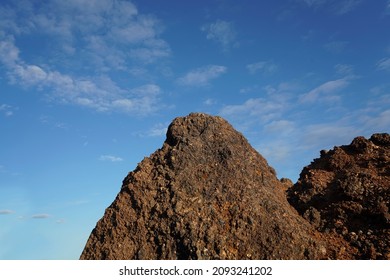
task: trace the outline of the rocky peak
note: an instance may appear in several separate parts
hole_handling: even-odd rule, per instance
[[[319,157],[303,169],[296,184],[285,178],[278,180],[275,171],[259,153],[251,147],[246,139],[222,118],[199,113],[193,113],[185,117],[176,118],[169,126],[166,139],[161,148],[142,160],[135,169],[127,175],[118,194],[94,228],[81,255],[81,259],[366,259],[390,259],[390,164],[390,134],[375,134],[369,139],[362,137],[355,138],[350,145],[335,147],[329,151],[322,150]]]
[[[297,214],[287,201],[283,186],[276,177],[275,172],[261,155],[252,148],[246,139],[222,118],[198,113],[194,113],[184,117],[176,118],[169,126],[166,140],[161,148],[145,159],[124,179],[122,187],[114,202],[109,206],[91,234],[80,259],[313,259],[324,258],[327,253],[327,245],[314,233],[310,224]]]

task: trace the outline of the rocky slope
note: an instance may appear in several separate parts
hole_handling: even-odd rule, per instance
[[[137,168],[124,179],[122,188],[116,198],[92,232],[80,259],[313,259],[324,258],[327,252],[326,245],[313,230],[309,222],[299,216],[287,201],[283,186],[275,176],[275,171],[267,164],[266,160],[251,147],[245,138],[220,117],[214,117],[204,114],[190,114],[189,116],[175,119],[168,128],[166,140],[161,148],[140,163]]]
[[[390,259],[390,215],[389,211],[390,203],[390,134],[374,134],[369,140],[359,136],[353,140],[351,144],[335,148],[329,151],[321,151],[321,157],[315,160],[308,166],[304,168],[297,183],[288,192],[289,201],[318,231],[326,233],[333,233],[344,239],[354,252],[353,258],[362,259]]]
[[[376,134],[369,140],[357,137],[350,146],[336,147],[329,152],[321,151],[321,157],[303,170],[299,180],[295,185],[288,179],[278,180],[273,168],[269,166],[264,158],[252,148],[244,137],[222,118],[194,112],[186,117],[176,118],[169,126],[166,139],[162,147],[141,162],[124,180],[121,190],[93,230],[81,255],[81,259],[352,259],[356,258],[389,259],[389,134]]]

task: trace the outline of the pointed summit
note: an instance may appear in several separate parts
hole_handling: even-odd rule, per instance
[[[246,139],[222,118],[199,113],[193,113],[185,117],[176,118],[169,126],[166,139],[162,147],[141,162],[124,180],[121,190],[93,230],[81,255],[81,259],[313,259],[324,258],[327,251],[326,244],[322,243],[308,222],[297,214],[287,201],[283,186],[276,177],[275,172],[261,155],[252,148]]]

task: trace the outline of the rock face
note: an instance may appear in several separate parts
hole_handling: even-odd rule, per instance
[[[288,202],[285,193],[286,186],[277,179],[274,170],[267,163],[265,159],[252,148],[244,137],[222,118],[193,113],[186,117],[176,118],[169,126],[166,140],[161,148],[145,159],[124,179],[122,187],[114,202],[107,208],[103,217],[92,231],[80,259],[320,259],[329,257],[328,241],[323,238],[321,233],[316,232],[310,223],[300,216]],[[378,221],[386,218],[382,214],[384,203],[375,201]]]
[[[277,179],[274,169],[268,165],[265,159],[250,146],[246,139],[222,118],[193,113],[186,117],[176,118],[169,126],[166,139],[162,147],[140,163],[124,180],[121,190],[93,230],[81,255],[81,259],[390,259],[390,134],[375,134],[368,140],[362,137],[355,138],[350,145],[336,147],[329,151],[321,151],[321,157],[315,160],[301,172],[299,180],[295,185],[288,179]]]
[[[335,246],[342,250],[349,248],[353,253],[352,258],[361,259],[390,259],[390,215],[389,211],[390,203],[390,134],[375,134],[368,140],[363,137],[356,137],[350,145],[336,147],[329,151],[321,151],[321,157],[315,160],[308,166],[304,168],[297,183],[288,190],[288,198],[290,202],[298,211],[304,217],[318,230],[326,234],[331,233],[348,242],[348,247],[339,246],[336,241]]]

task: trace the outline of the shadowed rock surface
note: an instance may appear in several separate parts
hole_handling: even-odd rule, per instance
[[[297,183],[288,190],[288,199],[301,215],[311,222],[316,229],[324,233],[333,233],[348,242],[348,246],[344,247],[335,242],[335,248],[340,251],[345,250],[349,246],[350,250],[354,252],[352,258],[361,259],[390,259],[390,215],[389,211],[390,201],[390,134],[374,134],[369,140],[362,137],[355,138],[350,145],[340,146],[328,151],[321,151],[321,157],[315,160],[308,166],[304,168]]]
[[[251,147],[245,138],[223,119],[203,114],[193,113],[186,117],[176,118],[169,126],[166,140],[161,148],[145,159],[124,179],[122,188],[112,204],[106,210],[104,215],[93,230],[81,255],[81,259],[316,259],[329,258],[332,252],[328,243],[314,227],[296,212],[286,199],[285,189],[293,183],[284,180],[282,184],[264,158]],[[338,243],[343,244],[343,240],[334,235]],[[348,257],[348,250],[344,250],[343,255]]]

